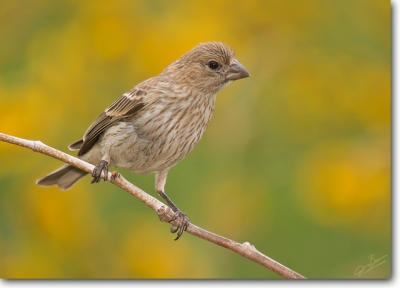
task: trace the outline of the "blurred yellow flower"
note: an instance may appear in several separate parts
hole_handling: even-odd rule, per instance
[[[299,200],[305,204],[306,211],[317,222],[324,225],[345,226],[356,227],[367,226],[371,229],[379,230],[384,227],[379,223],[387,223],[390,212],[390,149],[386,142],[365,140],[361,142],[331,142],[317,148],[304,157],[298,170],[297,181],[298,187],[297,191]]]

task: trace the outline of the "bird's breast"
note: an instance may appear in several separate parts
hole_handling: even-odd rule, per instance
[[[190,99],[177,99],[183,101],[168,101],[168,99],[163,99],[142,113],[141,119],[136,119],[136,124],[138,137],[143,140],[145,144],[142,150],[148,159],[148,163],[154,163],[153,166],[157,166],[155,171],[171,167],[184,158],[195,146],[201,138],[213,113],[215,100],[215,96],[207,97],[199,97]]]

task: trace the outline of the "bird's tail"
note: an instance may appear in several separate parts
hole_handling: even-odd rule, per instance
[[[70,165],[64,165],[46,176],[37,180],[36,184],[43,186],[57,185],[60,189],[65,190],[69,189],[72,185],[76,183],[77,181],[88,173]]]

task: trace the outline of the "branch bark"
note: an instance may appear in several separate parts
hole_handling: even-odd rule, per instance
[[[297,279],[305,279],[305,277],[265,255],[256,249],[253,245],[248,242],[240,243],[208,231],[191,223],[190,222],[186,232],[210,242],[226,248],[265,267],[279,275],[286,278]],[[95,166],[80,159],[60,151],[45,144],[39,141],[29,140],[1,133],[0,134],[0,141],[6,142],[27,148],[32,150],[52,157],[74,166],[91,174]],[[172,210],[157,199],[148,194],[121,176],[113,178],[109,171],[108,178],[110,182],[116,185],[141,201],[156,212],[161,220],[167,222],[173,218],[174,214]],[[178,224],[172,221],[171,224]],[[102,178],[105,176],[102,173]]]

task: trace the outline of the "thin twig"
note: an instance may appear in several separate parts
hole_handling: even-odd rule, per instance
[[[190,223],[187,229],[187,232],[198,237],[233,251],[257,263],[286,278],[297,279],[305,279],[305,277],[272,259],[260,252],[249,242],[239,243],[208,231],[195,225]],[[84,161],[49,146],[39,141],[28,140],[5,134],[0,133],[0,140],[6,142],[28,148],[41,153],[55,158],[87,172],[91,174],[95,166]],[[158,200],[145,192],[121,176],[115,177],[109,172],[108,178],[110,182],[116,185],[129,193],[144,203],[156,212],[162,221],[168,222],[174,215],[173,211],[168,207]],[[173,221],[172,224],[178,224]],[[105,176],[102,173],[102,178]]]

